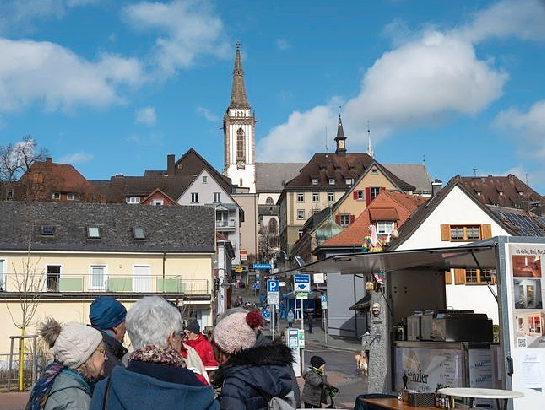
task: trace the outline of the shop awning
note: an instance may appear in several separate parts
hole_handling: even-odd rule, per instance
[[[349,310],[353,310],[366,311],[370,309],[371,301],[371,295],[370,293],[366,293],[366,295],[355,303],[355,304],[349,307]]]
[[[331,256],[322,261],[315,262],[304,267],[299,271],[310,273],[330,273],[339,272],[345,274],[375,273],[379,271],[392,272],[411,269],[442,270],[447,270],[451,268],[479,268],[496,269],[495,251],[497,242],[489,240],[463,246],[414,250],[358,253]]]

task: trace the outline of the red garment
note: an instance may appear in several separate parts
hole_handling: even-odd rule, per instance
[[[205,367],[210,366],[218,366],[218,362],[215,360],[213,349],[209,341],[204,337],[202,333],[198,333],[198,339],[192,340],[187,339],[183,342],[195,349],[202,361]]]
[[[193,370],[194,375],[206,386],[210,385],[209,384],[208,380],[202,375],[194,371]],[[187,351],[182,345],[181,355],[185,358],[183,359],[187,359],[188,353],[187,355]]]

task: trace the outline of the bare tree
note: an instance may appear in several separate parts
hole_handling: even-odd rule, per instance
[[[49,154],[47,149],[39,148],[36,140],[29,136],[25,136],[20,142],[8,144],[0,147],[0,180],[8,181],[11,182],[17,180],[23,173],[27,171],[34,162],[45,160]]]

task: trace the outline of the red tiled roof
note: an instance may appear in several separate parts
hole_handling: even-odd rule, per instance
[[[370,216],[372,221],[385,220],[392,221],[396,221],[400,218],[396,209],[396,208],[391,207],[393,208],[375,208],[369,209]]]
[[[392,215],[396,213],[398,217],[397,222],[398,229],[419,206],[427,201],[427,198],[405,194],[399,191],[382,191],[371,203],[368,208],[363,211],[353,224],[344,229],[342,232],[322,243],[320,246],[351,246],[363,244],[365,236],[369,234],[369,226],[372,222],[378,220],[371,217],[371,214],[387,214]]]

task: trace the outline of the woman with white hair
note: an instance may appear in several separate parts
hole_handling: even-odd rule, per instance
[[[110,377],[98,383],[91,404],[91,410],[150,410],[175,409],[214,410],[219,408],[211,387],[203,385],[191,370],[187,369],[185,361],[180,352],[181,340],[180,333],[184,327],[178,310],[163,298],[155,296],[139,299],[128,312],[125,323],[134,351],[129,355],[127,369],[117,365]]]
[[[26,410],[85,410],[89,409],[93,384],[103,373],[103,368],[106,358],[101,333],[93,328],[77,322],[69,322],[63,325],[50,317],[46,322],[39,326],[39,332],[50,347],[54,361],[48,365],[42,377],[32,389],[29,401],[26,406]]]

